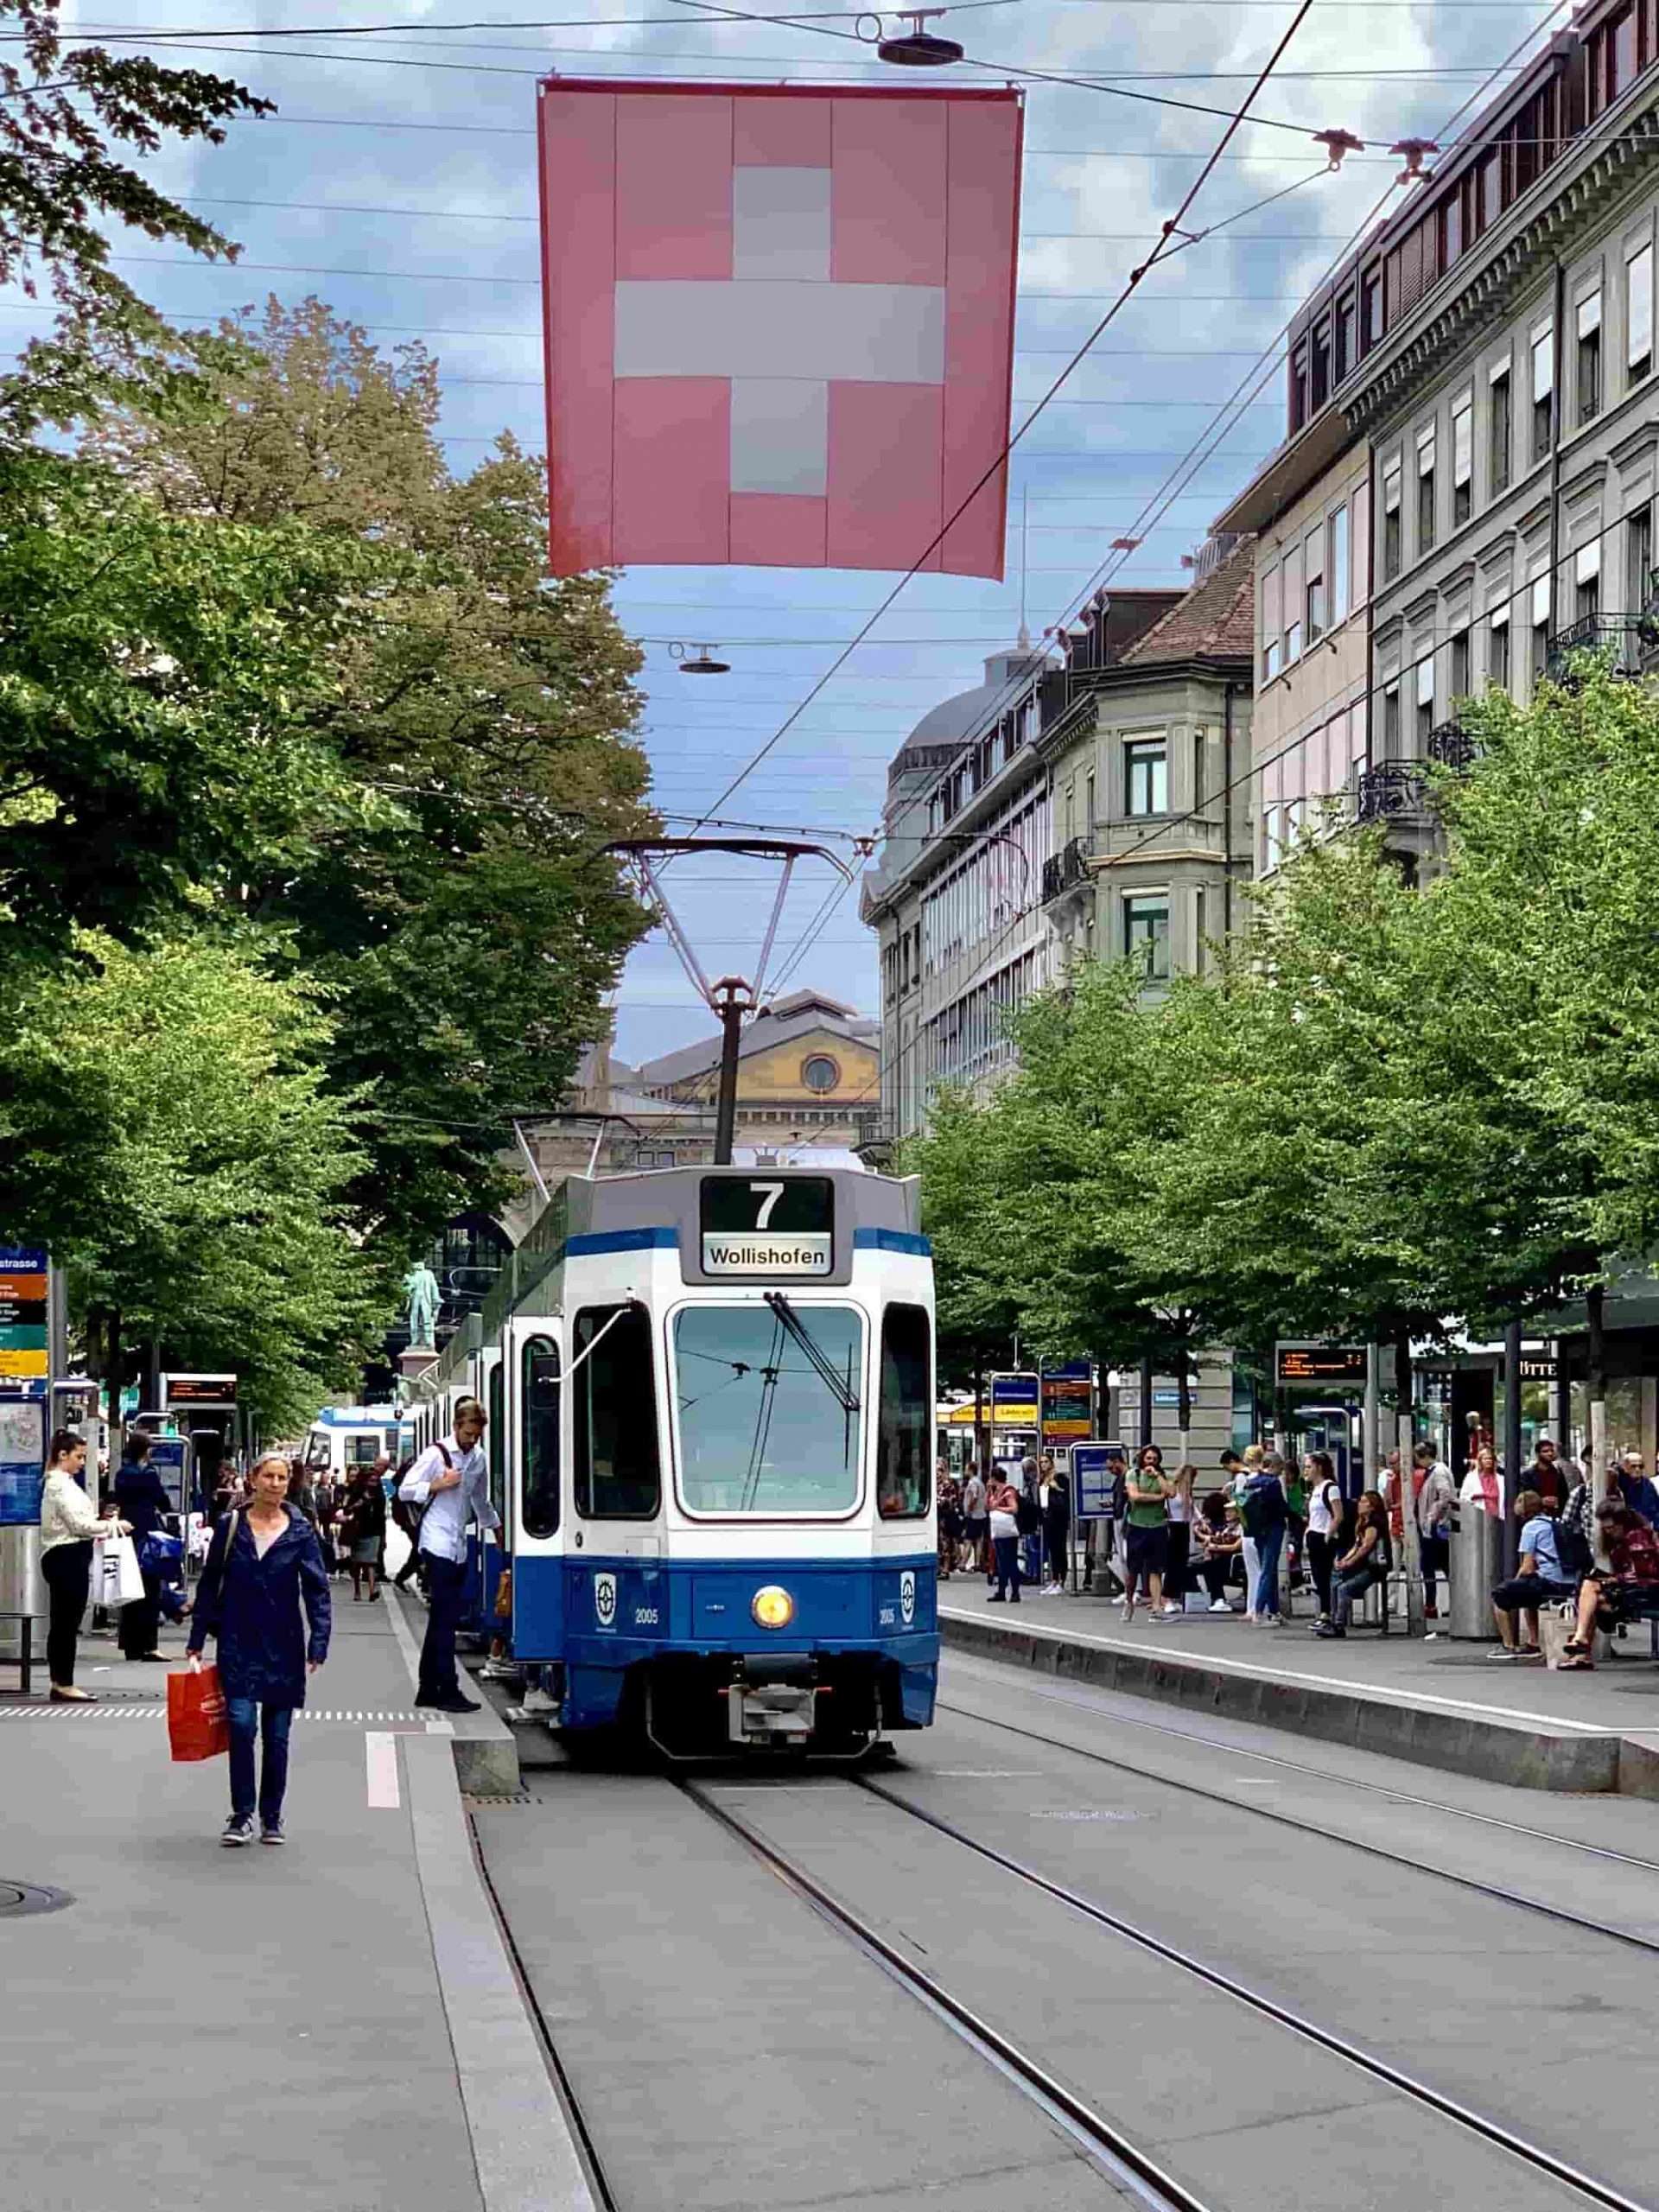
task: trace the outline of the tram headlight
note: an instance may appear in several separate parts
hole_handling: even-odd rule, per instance
[[[770,1630],[780,1630],[788,1626],[794,1618],[795,1605],[792,1595],[779,1586],[768,1586],[758,1591],[752,1600],[751,1610],[753,1618],[759,1626]]]

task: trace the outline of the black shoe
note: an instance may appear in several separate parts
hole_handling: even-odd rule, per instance
[[[986,1603],[999,1602],[1004,1602],[1003,1592],[993,1592],[987,1599]]]
[[[457,1692],[454,1695],[438,1696],[417,1696],[414,1701],[416,1707],[454,1713],[470,1713],[480,1710],[479,1703]]]
[[[285,1843],[286,1839],[283,1822],[280,1819],[271,1821],[262,1821],[260,1840],[264,1846],[279,1847]]]
[[[221,1845],[226,1847],[238,1847],[251,1843],[254,1833],[252,1816],[232,1815],[226,1821],[220,1838]]]

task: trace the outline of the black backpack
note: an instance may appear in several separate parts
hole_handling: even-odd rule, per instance
[[[1119,1462],[1119,1468],[1114,1480],[1112,1493],[1112,1513],[1115,1519],[1121,1522],[1127,1519],[1128,1510],[1127,1469]]]
[[[1569,1497],[1567,1507],[1554,1524],[1557,1551],[1564,1571],[1569,1579],[1586,1576],[1592,1571],[1595,1563],[1592,1551],[1585,1535],[1577,1514],[1573,1509],[1573,1499]]]

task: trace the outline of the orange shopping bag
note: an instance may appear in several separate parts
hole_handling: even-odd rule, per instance
[[[168,1734],[172,1760],[175,1763],[200,1762],[228,1751],[229,1731],[225,1699],[217,1666],[207,1665],[199,1671],[169,1675],[167,1679]]]

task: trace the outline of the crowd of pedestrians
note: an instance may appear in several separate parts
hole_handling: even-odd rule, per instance
[[[1318,1449],[1293,1462],[1264,1444],[1223,1452],[1212,1487],[1190,1462],[1170,1471],[1156,1443],[1127,1454],[1118,1471],[1109,1518],[1074,1560],[1071,1484],[1052,1455],[972,1467],[958,1479],[942,1459],[938,1471],[940,1575],[983,1573],[992,1603],[1019,1603],[1034,1584],[1044,1596],[1061,1594],[1069,1580],[1117,1598],[1126,1623],[1143,1613],[1155,1624],[1184,1616],[1190,1598],[1264,1629],[1284,1626],[1281,1589],[1311,1587],[1319,1607],[1312,1631],[1322,1640],[1345,1637],[1366,1595],[1395,1574],[1409,1554],[1404,1515],[1410,1513],[1426,1621],[1438,1623],[1459,1515],[1513,1516],[1519,1524],[1517,1566],[1491,1592],[1498,1660],[1540,1655],[1539,1612],[1550,1605],[1573,1609],[1565,1666],[1589,1669],[1593,1632],[1650,1614],[1659,1605],[1659,1495],[1639,1451],[1624,1452],[1609,1472],[1606,1503],[1594,1507],[1589,1473],[1543,1437],[1516,1494],[1489,1446],[1474,1450],[1460,1480],[1430,1443],[1417,1446],[1405,1485],[1398,1452],[1389,1453],[1373,1487],[1346,1494],[1332,1454]]]

